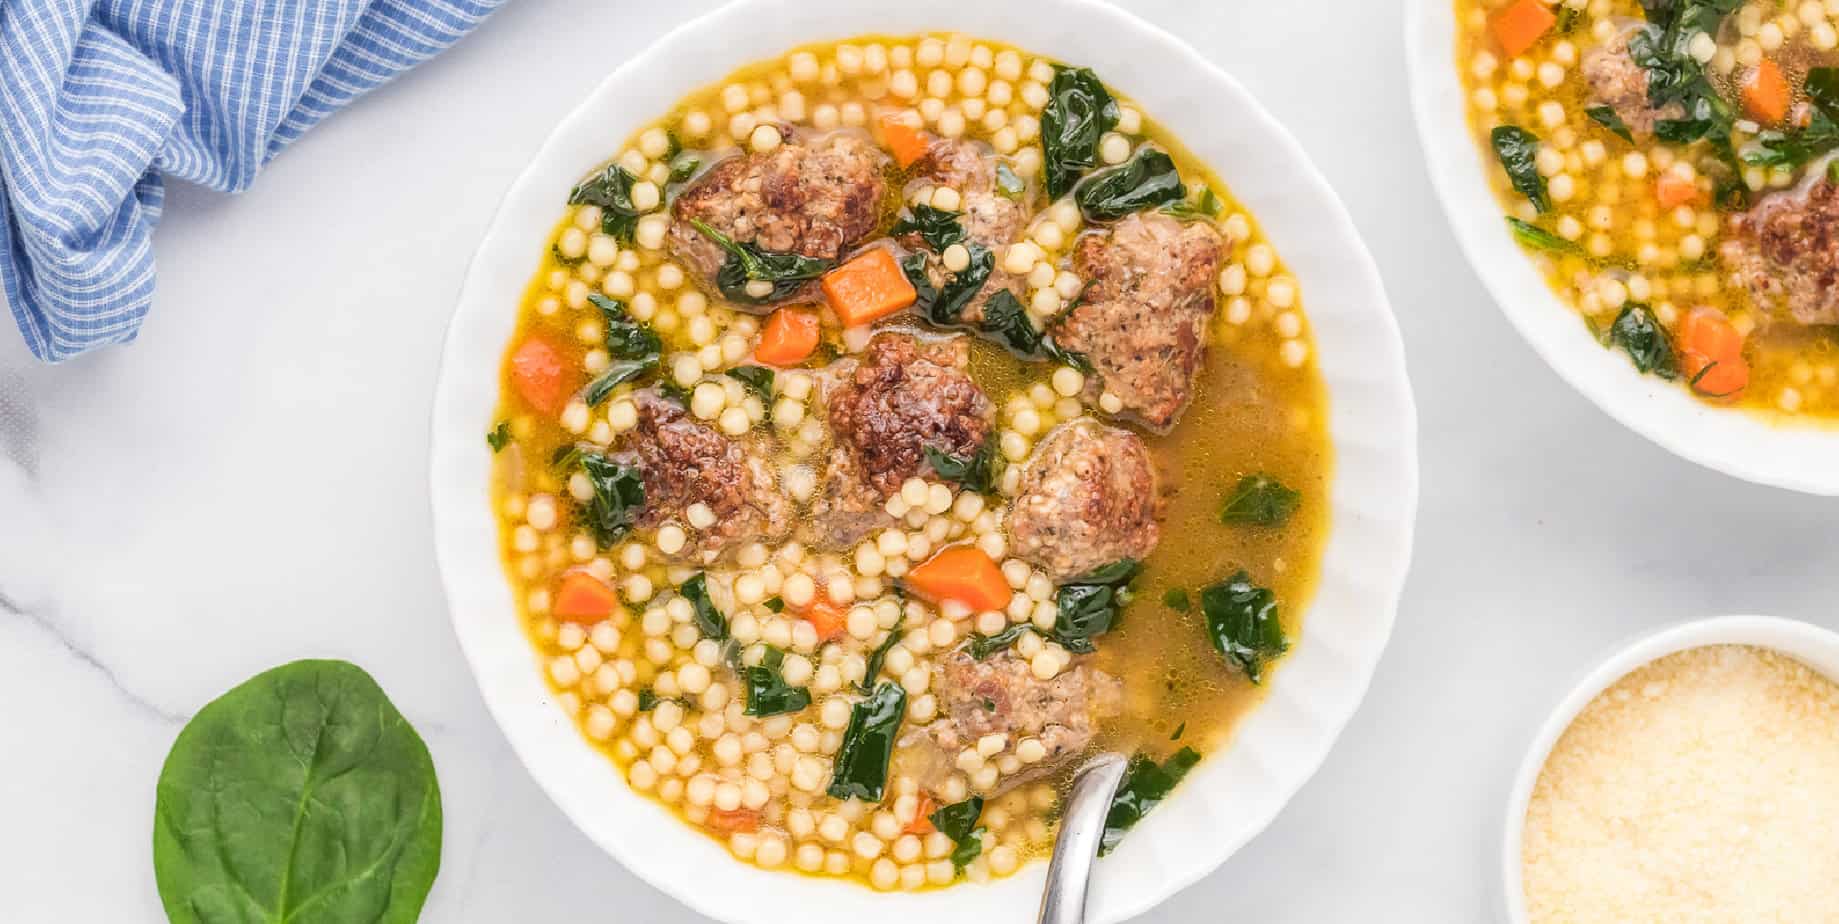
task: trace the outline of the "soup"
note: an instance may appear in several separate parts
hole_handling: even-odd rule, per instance
[[[1808,422],[1839,417],[1839,357],[1834,350],[1839,313],[1839,204],[1832,151],[1839,146],[1839,5],[1810,2],[1580,0],[1457,0],[1458,62],[1466,83],[1471,121],[1512,232],[1539,265],[1548,281],[1606,347],[1624,352],[1640,372],[1676,381],[1700,399]]]
[[[1135,755],[1106,836],[1112,845],[1253,707],[1299,627],[1327,529],[1326,409],[1296,282],[1225,187],[1161,128],[1090,72],[956,35],[865,39],[798,49],[687,97],[574,187],[527,291],[504,363],[501,406],[488,434],[506,570],[556,700],[632,786],[757,866],[858,879],[880,889],[917,889],[1006,875],[1050,848],[1064,788],[1085,757],[1106,750]]]

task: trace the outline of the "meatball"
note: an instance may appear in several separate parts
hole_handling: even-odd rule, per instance
[[[671,208],[673,219],[668,236],[669,250],[712,292],[717,272],[727,258],[727,253],[690,223],[697,220],[740,243],[752,243],[765,250],[829,260],[838,259],[865,240],[876,228],[885,190],[886,155],[865,138],[851,133],[835,133],[810,140],[792,138],[772,151],[733,156],[716,164],[678,195]],[[779,301],[814,298],[815,281]]]
[[[653,529],[671,520],[688,525],[687,509],[700,502],[715,516],[713,524],[702,530],[691,529],[692,540],[683,554],[711,560],[741,541],[778,539],[789,533],[792,509],[760,453],[690,418],[682,407],[648,389],[635,394],[639,421],[616,460],[639,468],[647,499],[637,525]]]
[[[1657,121],[1684,118],[1684,108],[1678,101],[1656,108],[1649,101],[1649,78],[1647,70],[1636,63],[1629,52],[1629,42],[1636,33],[1635,29],[1625,29],[1609,42],[1588,52],[1583,59],[1582,72],[1596,100],[1611,107],[1638,140],[1652,138]]]
[[[1023,772],[1003,780],[1009,785],[1046,772],[1081,753],[1091,743],[1102,721],[1119,713],[1122,702],[1122,681],[1094,668],[1081,659],[1048,681],[1035,677],[1029,661],[1009,649],[980,661],[961,649],[935,663],[931,688],[937,699],[940,717],[924,730],[941,751],[953,756],[990,734],[1004,735],[1011,750],[1024,738],[1038,738],[1046,754]]]
[[[1090,399],[1108,391],[1121,400],[1123,410],[1157,431],[1169,429],[1189,401],[1204,350],[1205,329],[1216,308],[1214,281],[1226,242],[1210,223],[1183,223],[1163,214],[1137,213],[1122,220],[1107,232],[1084,235],[1075,245],[1075,271],[1088,282],[1077,304],[1058,321],[1054,338],[1061,347],[1084,355],[1094,370],[1087,383]]]
[[[965,372],[969,348],[962,338],[926,342],[909,335],[888,333],[875,336],[859,359],[840,361],[827,370],[820,386],[834,443],[812,511],[810,542],[830,547],[850,546],[873,530],[893,522],[882,506],[905,480],[929,470],[923,451],[927,446],[953,456],[968,457],[981,449],[994,420],[994,406]]]
[[[1813,173],[1821,178],[1802,189],[1771,194],[1738,220],[1733,236],[1722,246],[1721,255],[1734,274],[1749,287],[1759,305],[1785,310],[1794,321],[1807,325],[1839,324],[1839,188],[1828,177],[1824,167]]]
[[[1155,546],[1159,537],[1157,479],[1145,444],[1135,433],[1080,420],[1058,428],[1037,446],[1023,474],[1007,520],[1011,553],[1038,566],[1058,583],[1124,558],[1143,559]]]
[[[1001,269],[1002,252],[1017,236],[1030,217],[1024,204],[1001,194],[996,187],[996,157],[986,147],[968,140],[939,138],[932,143],[923,159],[916,164],[916,176],[933,184],[950,187],[961,193],[959,221],[968,241],[979,244],[991,251],[994,268],[977,295],[966,305],[961,319],[968,324],[980,323],[986,301],[1001,291],[1008,291],[1020,301],[1027,295],[1024,280]],[[941,279],[943,271],[936,254],[928,258],[928,267]],[[917,250],[924,245],[917,235],[908,235],[902,242]]]

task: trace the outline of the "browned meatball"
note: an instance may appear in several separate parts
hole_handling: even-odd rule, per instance
[[[820,387],[834,444],[813,509],[810,541],[830,548],[850,545],[874,530],[893,521],[881,507],[906,479],[928,470],[923,451],[928,446],[952,456],[967,457],[980,450],[994,420],[994,406],[965,372],[969,348],[962,338],[927,342],[906,334],[884,333],[872,339],[860,359],[840,361],[827,370]]]
[[[1124,218],[1109,231],[1082,236],[1075,247],[1075,271],[1088,282],[1078,302],[1059,322],[1054,336],[1061,347],[1084,355],[1094,368],[1087,387],[1093,399],[1106,390],[1120,398],[1123,409],[1157,431],[1169,428],[1189,401],[1205,346],[1205,329],[1216,308],[1214,283],[1225,242],[1210,223],[1183,223],[1159,213],[1137,213]]]
[[[1086,421],[1061,426],[1039,444],[1024,471],[1007,519],[1011,553],[1038,566],[1058,583],[1124,558],[1143,559],[1155,546],[1159,537],[1157,479],[1145,444],[1135,433]]]
[[[692,540],[684,555],[712,559],[740,541],[781,539],[791,526],[791,507],[762,457],[745,445],[691,419],[683,408],[648,389],[635,394],[639,422],[625,442],[627,448],[616,456],[621,463],[638,466],[647,497],[637,525],[651,529],[671,520],[687,525],[687,508],[701,502],[715,515],[714,525],[702,530],[689,529]]]
[[[932,689],[937,699],[940,718],[926,727],[926,732],[946,755],[954,756],[990,733],[1006,736],[1006,748],[1013,750],[1023,738],[1039,738],[1047,755],[1022,772],[1004,779],[1010,785],[1050,770],[1080,753],[1091,743],[1102,721],[1119,713],[1122,702],[1122,682],[1080,659],[1048,681],[1036,678],[1028,661],[1009,649],[979,661],[962,649],[944,657],[933,669]]]
[[[1822,168],[1820,180],[1803,189],[1771,194],[1738,220],[1734,234],[1720,251],[1729,268],[1749,286],[1758,304],[1784,310],[1797,322],[1809,325],[1839,324],[1839,187],[1826,177]]]
[[[1657,121],[1679,119],[1684,116],[1683,105],[1674,101],[1656,109],[1649,101],[1649,80],[1647,71],[1633,60],[1629,50],[1629,42],[1636,31],[1631,28],[1623,31],[1610,41],[1586,53],[1582,65],[1582,72],[1591,89],[1594,100],[1611,107],[1637,139],[1651,138]]]
[[[885,190],[886,155],[865,138],[851,133],[835,133],[812,139],[792,138],[770,152],[736,155],[718,163],[680,193],[672,205],[673,220],[668,235],[670,251],[712,292],[715,277],[728,254],[690,223],[697,219],[739,243],[752,243],[769,252],[792,252],[815,258],[836,260],[864,241],[876,228]],[[814,282],[780,301],[810,298],[816,290]]]
[[[1026,297],[1025,281],[1001,269],[1002,253],[1029,220],[1029,211],[1022,203],[1002,195],[996,188],[996,157],[985,146],[967,140],[939,138],[932,143],[926,156],[915,165],[916,177],[958,190],[961,197],[959,220],[968,240],[991,250],[993,269],[981,290],[966,306],[961,319],[968,324],[980,323],[986,301],[1000,291],[1008,291],[1020,300]],[[936,254],[927,260],[938,284],[943,275]],[[915,234],[902,240],[908,247],[919,249],[925,245]]]

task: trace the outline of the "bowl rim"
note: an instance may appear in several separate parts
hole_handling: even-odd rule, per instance
[[[1006,912],[1021,910],[1012,893],[1026,889],[1029,908],[1038,900],[1042,863],[990,885],[960,884],[949,889],[881,894],[847,883],[767,872],[731,859],[728,852],[619,780],[597,800],[640,803],[647,833],[656,833],[655,820],[696,840],[696,857],[719,856],[721,873],[693,881],[666,867],[658,848],[642,849],[633,837],[593,822],[564,758],[546,750],[559,722],[571,747],[590,752],[605,775],[604,759],[551,704],[538,716],[511,692],[542,685],[540,664],[526,644],[517,676],[504,676],[503,658],[486,644],[491,632],[472,621],[481,599],[511,601],[501,568],[469,574],[479,537],[466,535],[474,521],[490,518],[483,482],[467,479],[491,459],[477,435],[490,421],[470,418],[478,372],[459,367],[479,351],[483,316],[501,308],[480,306],[502,248],[526,246],[507,232],[534,191],[555,192],[544,165],[570,152],[608,97],[622,94],[614,88],[661,57],[725,36],[731,40],[757,16],[830,17],[767,55],[827,36],[961,30],[1102,68],[1115,66],[1123,47],[1148,46],[1154,53],[1135,67],[1182,73],[1198,90],[1172,84],[1134,97],[1193,95],[1189,110],[1202,111],[1200,103],[1245,111],[1234,129],[1266,146],[1261,163],[1283,163],[1283,184],[1266,184],[1265,200],[1289,202],[1311,222],[1306,235],[1271,236],[1290,266],[1336,256],[1334,280],[1298,272],[1306,295],[1332,287],[1355,296],[1310,312],[1319,350],[1331,338],[1363,337],[1359,372],[1340,372],[1341,385],[1329,391],[1330,434],[1336,458],[1330,487],[1335,514],[1324,545],[1323,571],[1304,622],[1304,659],[1293,654],[1276,677],[1300,673],[1304,662],[1336,665],[1337,675],[1309,702],[1291,703],[1277,716],[1277,691],[1236,727],[1233,744],[1214,750],[1170,802],[1204,810],[1215,807],[1194,785],[1206,778],[1234,782],[1248,775],[1226,753],[1243,750],[1253,725],[1303,724],[1305,745],[1260,756],[1280,765],[1251,810],[1233,818],[1207,811],[1160,812],[1142,827],[1182,833],[1211,822],[1202,850],[1138,860],[1157,840],[1142,836],[1125,843],[1110,862],[1154,869],[1154,885],[1132,890],[1094,883],[1092,921],[1105,924],[1138,915],[1210,873],[1266,826],[1318,769],[1362,701],[1392,628],[1410,560],[1418,494],[1417,419],[1398,328],[1376,266],[1342,203],[1296,141],[1236,80],[1174,36],[1100,0],[1034,0],[1028,26],[981,0],[943,0],[921,7],[878,10],[876,27],[856,29],[836,24],[864,14],[851,0],[737,0],[679,25],[613,71],[554,129],[510,188],[489,223],[466,275],[442,353],[431,424],[430,487],[437,557],[455,631],[490,712],[526,770],[577,829],[638,877],[702,914],[726,921],[768,924],[784,882],[796,882],[799,899],[831,916],[866,895],[878,903],[874,913],[900,920],[931,919],[1002,892]],[[1317,639],[1312,631],[1323,625],[1329,563],[1343,543],[1362,553],[1360,562],[1344,562],[1338,593],[1360,592],[1360,605],[1333,607],[1336,617],[1361,620],[1352,637]],[[1349,406],[1361,408],[1388,437],[1382,444],[1344,444]],[[569,182],[619,144],[622,134],[600,142],[594,160],[569,161]],[[1361,476],[1385,488],[1350,505],[1347,484]],[[1242,177],[1229,185],[1263,222],[1274,206],[1255,204]],[[755,56],[731,54],[705,84]],[[1331,315],[1342,320],[1338,335],[1313,323]],[[499,357],[511,332],[506,321],[490,355]],[[1363,467],[1348,462],[1347,448],[1362,450]],[[1232,174],[1230,158],[1206,158]],[[1256,160],[1237,173],[1256,172]],[[1295,688],[1279,680],[1273,691]]]
[[[1460,250],[1502,313],[1559,378],[1623,426],[1681,458],[1743,480],[1818,495],[1839,495],[1839,428],[1816,421],[1789,422],[1764,412],[1722,408],[1694,399],[1678,384],[1639,374],[1625,358],[1596,344],[1574,309],[1559,299],[1505,229],[1501,208],[1487,182],[1483,157],[1469,131],[1466,100],[1455,56],[1456,17],[1453,0],[1408,0],[1404,18],[1406,62],[1414,121],[1434,189]]]
[[[1610,654],[1597,660],[1555,705],[1532,737],[1516,771],[1506,800],[1501,849],[1501,881],[1504,914],[1512,924],[1528,924],[1522,870],[1522,845],[1526,813],[1536,781],[1556,743],[1580,713],[1597,696],[1633,671],[1673,653],[1709,646],[1738,645],[1761,648],[1789,656],[1839,684],[1839,633],[1807,621],[1760,615],[1727,615],[1680,622],[1644,632],[1615,645]]]

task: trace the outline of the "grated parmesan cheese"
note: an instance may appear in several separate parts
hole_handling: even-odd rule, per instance
[[[1527,908],[1532,922],[1839,922],[1839,686],[1798,662],[1774,652],[1739,646],[1711,646],[1668,655],[1627,675],[1586,706],[1556,744],[1535,786],[1526,817],[1522,859]]]

